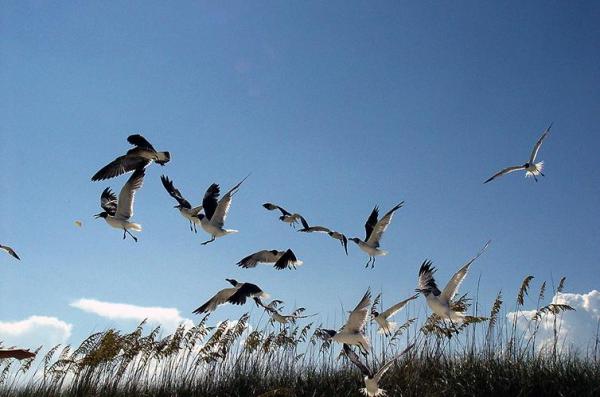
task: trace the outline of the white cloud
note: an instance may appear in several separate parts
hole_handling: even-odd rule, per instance
[[[148,323],[152,325],[161,325],[165,332],[171,333],[182,323],[188,328],[193,326],[193,321],[182,317],[176,308],[152,307],[137,306],[129,304],[105,302],[93,299],[80,299],[71,303],[70,306],[77,308],[86,312],[95,314],[99,316],[113,320],[133,320],[140,322],[147,318]]]
[[[576,310],[563,312],[555,316],[551,313],[546,314],[539,323],[539,328],[537,336],[537,342],[540,349],[552,347],[554,335],[554,320],[556,319],[557,338],[559,349],[574,349],[584,354],[593,349],[598,330],[600,318],[600,292],[594,289],[588,293],[581,294],[573,293],[557,293],[552,300],[553,304],[568,304]],[[528,310],[508,313],[509,320],[517,322],[517,326],[528,336],[532,335],[536,326],[536,322],[532,320],[537,310]]]
[[[38,316],[32,316],[24,320],[12,322],[0,322],[0,339],[4,346],[15,346],[33,349],[43,345],[46,349],[58,344],[65,344],[71,335],[72,325],[60,320],[56,317]]]

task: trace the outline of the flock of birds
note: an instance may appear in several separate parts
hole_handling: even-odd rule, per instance
[[[381,313],[374,309],[369,313],[371,302],[371,290],[367,290],[354,309],[350,313],[346,322],[339,330],[321,329],[323,337],[343,345],[343,351],[350,361],[356,365],[364,375],[365,388],[360,390],[367,396],[382,396],[386,392],[378,386],[383,375],[399,357],[411,349],[412,345],[380,367],[377,372],[371,371],[350,346],[356,346],[366,358],[370,350],[370,343],[365,332],[365,327],[369,319],[377,324],[379,333],[390,337],[398,326],[389,320],[408,303],[422,294],[431,310],[442,320],[447,320],[452,324],[465,321],[465,313],[453,309],[452,302],[471,265],[488,248],[489,240],[478,254],[463,265],[440,292],[434,277],[436,270],[431,261],[425,260],[419,268],[416,294],[393,305]],[[127,141],[134,147],[102,168],[92,177],[92,181],[101,181],[132,172],[117,197],[110,188],[104,189],[100,196],[100,205],[103,210],[94,217],[104,219],[108,225],[123,232],[123,240],[129,235],[136,243],[138,239],[132,232],[142,232],[142,225],[133,221],[135,193],[143,186],[146,168],[153,162],[163,166],[169,162],[171,157],[169,152],[156,150],[143,136],[136,134],[128,137]],[[239,231],[224,227],[233,198],[249,175],[244,178],[222,196],[219,185],[214,183],[209,186],[200,205],[194,206],[184,198],[171,179],[163,175],[161,181],[166,191],[178,204],[174,206],[189,223],[190,230],[196,234],[198,226],[211,237],[201,244],[206,245],[222,237]],[[365,224],[365,238],[347,238],[345,234],[320,225],[310,226],[305,217],[297,213],[292,213],[280,206],[272,203],[263,204],[264,209],[280,212],[279,220],[295,228],[299,223],[303,227],[297,230],[304,233],[323,233],[340,242],[344,252],[348,255],[348,240],[353,242],[369,256],[365,267],[374,268],[376,257],[388,254],[380,246],[381,239],[392,221],[394,213],[405,205],[403,201],[393,207],[380,218],[377,205],[373,208]],[[243,305],[250,299],[269,314],[273,320],[284,326],[301,318],[310,317],[299,315],[303,310],[287,315],[281,313],[279,307],[283,302],[276,299],[268,303],[262,302],[269,297],[258,285],[226,278],[232,286],[221,290],[192,312],[196,314],[211,313],[224,304]],[[243,268],[253,268],[260,264],[272,264],[276,270],[295,269],[303,263],[290,248],[284,251],[274,250],[263,250],[250,254],[236,264]],[[551,123],[535,144],[528,161],[522,165],[508,167],[495,174],[483,183],[487,183],[501,176],[520,170],[537,182],[539,175],[543,176],[543,162],[535,162],[538,153],[551,128]],[[18,359],[31,358],[34,353],[21,349],[0,350],[0,359],[10,357]],[[0,248],[17,259],[21,259],[11,247],[0,244]]]

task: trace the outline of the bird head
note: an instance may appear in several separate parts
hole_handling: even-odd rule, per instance
[[[178,204],[179,205],[176,205],[172,208],[181,209],[182,207],[182,205]]]
[[[337,331],[328,329],[320,329],[320,332],[322,336],[325,340],[328,340],[334,337],[337,333]]]
[[[234,279],[226,279],[226,281],[227,281],[234,286],[237,286],[239,283]]]
[[[371,313],[373,319],[379,316],[380,313],[378,311],[374,310]]]
[[[353,241],[354,243],[359,244],[360,239],[358,238],[350,238],[349,241]]]
[[[94,218],[99,219],[97,218],[102,218],[106,219],[108,215],[108,213],[104,211],[100,213],[94,215]]]
[[[201,213],[200,213],[196,215],[195,216],[195,217],[201,220],[205,218],[206,217],[205,214]]]
[[[531,163],[527,162],[522,166],[525,168],[529,168],[530,164]]]

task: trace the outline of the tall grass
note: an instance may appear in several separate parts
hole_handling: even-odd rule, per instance
[[[90,335],[78,347],[54,346],[43,357],[19,362],[11,360],[0,361],[0,396],[30,396],[338,396],[357,395],[363,377],[339,352],[340,348],[322,337],[316,324],[293,324],[284,328],[268,323],[251,327],[247,313],[235,321],[226,321],[216,326],[208,326],[208,315],[192,328],[178,327],[173,334],[162,338],[160,327],[149,329],[143,321],[131,334],[112,329]],[[479,308],[464,295],[455,301],[455,307],[472,312],[464,324],[449,324],[432,315],[420,322],[406,311],[406,319],[390,338],[378,335],[374,326],[369,325],[367,331],[375,343],[367,364],[376,367],[410,343],[417,344],[385,376],[382,386],[391,395],[420,396],[530,395],[541,396],[560,395],[585,396],[600,395],[600,363],[597,352],[599,338],[591,342],[592,354],[578,355],[563,347],[559,337],[560,317],[564,311],[572,310],[571,306],[551,303],[544,305],[547,286],[544,282],[538,292],[536,308],[530,331],[524,331],[506,316],[503,296],[499,291],[485,318],[478,315]],[[519,313],[530,291],[533,277],[527,276],[520,287],[512,312]],[[538,343],[541,322],[551,320],[554,328],[552,341],[542,346]],[[563,278],[554,292],[560,292],[565,287]]]

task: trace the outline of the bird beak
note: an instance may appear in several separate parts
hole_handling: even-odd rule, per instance
[[[96,219],[100,218],[100,217],[102,213],[97,213],[99,214],[95,214],[94,217]]]
[[[178,208],[178,205],[177,205],[172,208]]]

